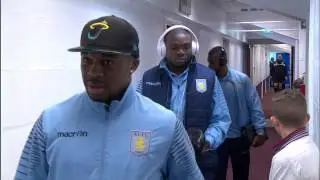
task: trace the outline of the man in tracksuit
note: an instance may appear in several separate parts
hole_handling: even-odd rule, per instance
[[[131,82],[131,76],[138,66],[139,51],[138,47],[139,41],[138,35],[134,27],[125,20],[114,16],[107,16],[90,21],[84,26],[81,37],[81,47],[69,49],[73,52],[81,52],[81,66],[82,76],[86,91],[68,99],[43,111],[33,128],[23,150],[15,178],[21,180],[160,180],[164,179],[173,180],[202,180],[203,177],[196,163],[193,148],[182,123],[176,120],[176,116],[172,112],[137,93]]]
[[[215,169],[217,165],[217,157],[215,150],[224,140],[226,134],[231,121],[225,99],[219,83],[216,78],[214,71],[196,62],[193,45],[197,43],[194,39],[196,38],[190,29],[186,29],[186,27],[173,26],[162,35],[166,52],[160,64],[146,71],[143,76],[142,80],[137,88],[144,95],[173,111],[183,123],[186,129],[191,133],[190,137],[197,153],[198,164],[206,180],[214,180]],[[201,141],[200,137],[203,137],[204,146],[196,143]]]
[[[279,54],[277,60],[273,63],[273,67],[274,75],[273,74],[274,90],[276,92],[278,92],[284,89],[285,89],[285,81],[287,78],[287,68],[285,63],[283,59],[281,54]]]
[[[223,144],[217,150],[219,157],[219,165],[217,171],[217,180],[226,180],[227,170],[229,157],[231,157],[233,176],[233,180],[248,180],[249,176],[250,154],[250,146],[257,147],[263,145],[267,138],[265,130],[265,118],[260,99],[256,91],[256,89],[251,82],[247,75],[238,71],[229,68],[227,64],[227,55],[225,50],[223,47],[217,46],[210,50],[208,54],[208,59],[209,67],[215,70],[224,93],[228,106],[232,122],[227,134],[227,137]]]

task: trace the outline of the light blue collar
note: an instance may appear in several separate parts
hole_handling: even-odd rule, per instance
[[[167,64],[165,60],[162,60],[159,65],[159,68],[162,69],[166,70],[169,75],[171,78],[176,77],[182,77],[188,74],[189,68],[188,66],[185,71],[179,75],[176,74],[169,70],[169,67],[168,69]]]
[[[222,80],[220,81],[230,80],[232,76],[230,68],[228,66],[228,71],[226,76],[218,79]]]
[[[135,102],[136,98],[136,92],[132,83],[130,83],[125,93],[120,101],[116,100],[112,101],[110,104],[110,105],[105,104],[105,103],[94,101],[89,97],[87,93],[85,93],[87,101],[93,108],[95,110],[100,113],[103,111],[106,112],[111,112],[112,114],[117,113],[115,114],[120,114],[126,110],[128,108]]]

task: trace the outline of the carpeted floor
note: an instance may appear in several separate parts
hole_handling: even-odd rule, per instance
[[[275,93],[271,90],[267,92],[264,96],[262,100],[263,109],[265,113],[266,118],[270,118],[270,117],[272,113],[271,106],[272,108],[272,95]]]
[[[280,138],[277,134],[274,129],[270,127],[267,130],[269,138],[267,142],[261,147],[257,148],[252,148],[251,153],[251,160],[250,175],[249,180],[268,180],[268,176],[271,164],[271,162],[273,154],[273,147],[280,139]],[[269,118],[271,115],[271,101],[273,93],[271,89],[270,91],[265,94],[262,101],[263,107],[265,114],[266,118]],[[229,162],[228,170],[228,174],[227,179],[229,180],[233,180],[232,173],[232,168],[230,163]]]
[[[273,154],[273,147],[280,139],[280,138],[277,134],[273,128],[268,128],[267,130],[269,138],[267,142],[262,146],[257,148],[252,148],[251,153],[251,160],[250,175],[249,179],[252,180],[268,180],[268,176],[272,158]],[[232,168],[230,162],[229,164],[227,180],[233,180],[232,173]]]

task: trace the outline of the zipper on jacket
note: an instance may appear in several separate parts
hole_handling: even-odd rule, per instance
[[[108,179],[105,177],[104,176],[105,168],[106,164],[105,166],[107,152],[106,148],[108,143],[107,140],[108,142],[108,138],[107,136],[109,128],[108,127],[109,125],[107,124],[109,121],[111,115],[110,114],[110,108],[109,106],[105,106],[105,118],[103,124],[104,122],[105,132],[103,128],[102,134],[103,132],[103,137],[101,157],[102,158],[101,163],[102,161],[101,168],[101,173],[100,180]]]

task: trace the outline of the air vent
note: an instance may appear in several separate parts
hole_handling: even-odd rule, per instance
[[[191,0],[179,0],[179,9],[180,13],[181,13],[188,16],[191,15],[191,4],[192,6]]]
[[[252,12],[259,11],[264,11],[264,9],[260,8],[249,8],[251,9],[245,8],[240,9],[241,12],[250,12],[248,11]]]

